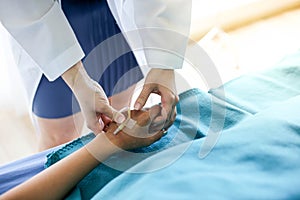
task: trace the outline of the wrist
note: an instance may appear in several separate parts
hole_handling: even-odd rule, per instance
[[[102,162],[112,155],[117,152],[119,148],[110,141],[104,132],[101,132],[89,143],[85,145],[85,147],[92,156],[96,158],[99,162]]]
[[[76,95],[78,92],[80,95],[80,91],[84,91],[87,87],[89,83],[90,85],[92,81],[91,79],[85,70],[81,61],[79,61],[64,73],[62,74],[62,78]]]
[[[81,67],[82,67],[82,62],[80,61],[75,64],[69,69],[63,73],[61,77],[62,77],[63,80],[67,83],[70,88],[73,88],[76,82],[76,79]]]
[[[145,85],[148,84],[155,84],[157,88],[162,86],[166,88],[176,95],[177,94],[176,90],[175,77],[175,70],[173,69],[164,69],[154,68],[152,69],[151,69],[147,76],[145,81]]]

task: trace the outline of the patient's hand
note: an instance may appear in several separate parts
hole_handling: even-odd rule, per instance
[[[118,126],[115,122],[111,122],[104,130],[106,133],[106,135],[111,142],[118,147],[125,150],[148,146],[158,140],[164,135],[164,131],[160,130],[164,127],[158,127],[152,128],[150,125],[155,118],[160,115],[161,110],[160,106],[156,105],[147,110],[131,110],[131,119],[137,122],[133,127],[126,127],[115,135],[114,132],[118,127]]]

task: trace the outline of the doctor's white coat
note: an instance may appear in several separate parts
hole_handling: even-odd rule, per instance
[[[26,89],[31,109],[33,99],[40,80],[43,73],[51,82],[59,77],[68,69],[80,60],[85,56],[68,22],[61,9],[59,2],[54,0],[0,0],[0,20],[3,25],[8,31],[21,48],[19,50],[19,54],[16,60]],[[163,68],[181,68],[186,45],[190,29],[191,7],[191,0],[107,0],[110,8],[122,32],[125,36],[137,59],[140,66],[145,66]],[[28,60],[32,61],[28,65]]]

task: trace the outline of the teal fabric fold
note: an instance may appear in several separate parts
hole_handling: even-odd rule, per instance
[[[104,163],[99,165],[84,178],[69,195],[66,199],[90,199],[96,194],[95,199],[192,199],[200,196],[215,199],[256,199],[291,198],[300,196],[296,189],[300,188],[299,151],[300,146],[299,137],[299,123],[300,67],[300,50],[284,59],[277,65],[268,70],[243,76],[229,82],[221,87],[213,89],[206,93],[198,89],[192,89],[181,94],[177,109],[178,114],[174,123],[162,139],[148,147],[114,155]],[[68,144],[56,151],[48,155],[48,160],[45,166],[48,167],[77,150],[93,139],[94,135],[92,133]],[[205,159],[199,159],[198,153],[210,130],[216,130],[221,127],[221,130],[217,145]],[[158,165],[165,166],[160,169],[153,169]]]
[[[73,199],[89,199],[110,181],[139,162],[151,156],[171,147],[194,140],[195,139],[204,137],[207,133],[210,127],[212,112],[216,113],[216,116],[223,117],[225,122],[223,128],[225,130],[230,128],[248,115],[248,114],[237,108],[231,106],[225,107],[221,104],[213,101],[210,95],[198,89],[191,89],[179,95],[180,100],[177,106],[177,110],[178,114],[174,123],[169,129],[167,134],[162,139],[148,147],[137,149],[130,152],[126,152],[114,155],[103,164],[101,164],[88,174],[83,180],[79,182],[74,190],[70,194],[68,198]],[[94,138],[94,134],[91,133],[86,136],[84,136],[69,143],[60,149],[48,155],[45,167],[48,167],[82,147]],[[213,104],[215,104],[213,112],[211,109]]]
[[[221,138],[210,154],[202,160],[198,157],[199,150],[205,138],[201,138],[191,142],[190,146],[176,161],[165,167],[149,173],[138,174],[126,172],[115,179],[98,192],[93,199],[142,199],[146,200],[159,199],[251,199],[299,199],[300,195],[300,119],[299,115],[300,111],[300,96],[297,96],[275,106],[249,117],[232,128],[227,130],[222,134]],[[133,167],[135,171],[146,169],[156,165],[162,159],[172,156],[182,149],[182,144],[155,155]]]
[[[300,50],[287,56],[283,59],[277,64],[271,68],[263,71],[245,75],[228,82],[221,87],[214,89],[209,91],[212,95],[220,99],[249,113],[254,114],[264,109],[277,104],[283,101],[293,97],[300,93]],[[225,90],[225,95],[222,94]]]

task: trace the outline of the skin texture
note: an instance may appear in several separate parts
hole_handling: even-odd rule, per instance
[[[117,135],[112,134],[118,126],[115,122],[109,121],[109,119],[105,117],[105,132],[100,133],[89,143],[82,148],[65,158],[18,186],[9,191],[0,197],[0,199],[59,199],[63,199],[74,186],[86,175],[99,164],[113,154],[123,149],[126,150],[147,146],[160,139],[164,133],[160,131],[150,134],[146,132],[142,133],[133,131],[133,134],[128,134],[124,131],[120,131]],[[161,108],[155,106],[146,111],[131,111],[131,115],[132,119],[137,121],[136,127],[147,126],[156,117],[160,115]],[[133,126],[133,130],[139,130],[141,129],[136,129]]]

